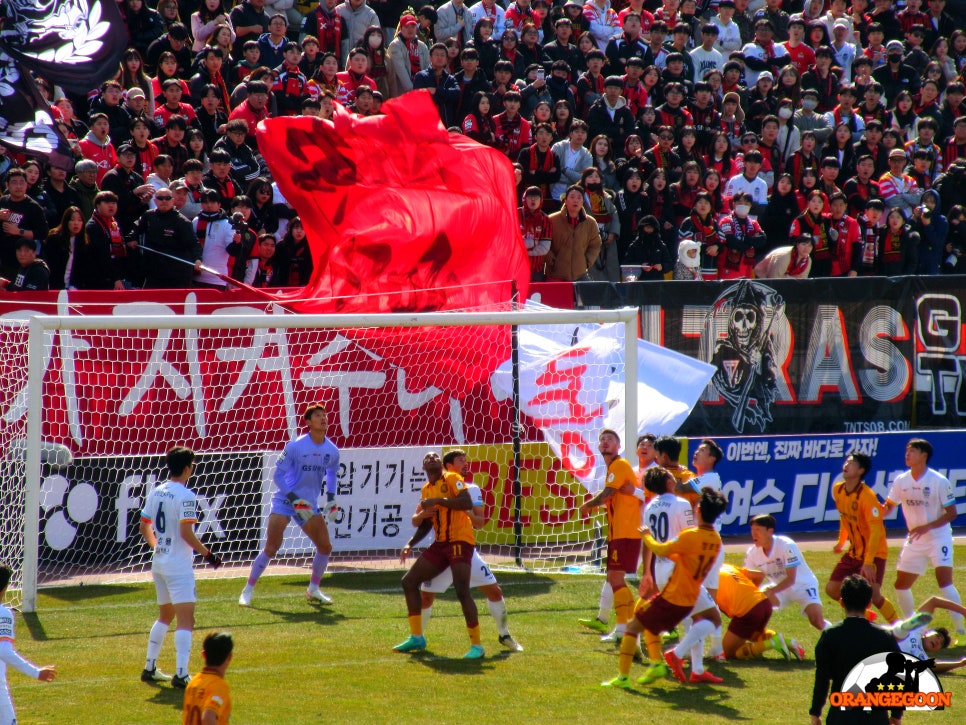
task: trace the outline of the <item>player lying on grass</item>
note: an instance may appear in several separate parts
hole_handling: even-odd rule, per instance
[[[911,617],[894,625],[892,631],[902,651],[922,660],[932,660],[942,650],[948,648],[951,644],[950,632],[942,626],[931,630],[929,626],[937,609],[942,609],[962,615],[966,615],[966,607],[941,597],[933,596],[917,608],[916,613]],[[966,657],[956,660],[935,660],[931,668],[936,672],[946,672],[966,666]]]

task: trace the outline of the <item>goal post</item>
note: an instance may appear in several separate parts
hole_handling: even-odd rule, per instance
[[[274,463],[286,441],[305,430],[300,417],[307,403],[322,400],[329,411],[329,436],[340,446],[339,515],[333,525],[332,570],[398,566],[397,551],[410,534],[408,522],[423,480],[419,464],[426,449],[466,448],[472,463],[472,480],[484,490],[489,520],[479,536],[481,547],[505,567],[556,568],[580,560],[593,545],[594,521],[577,521],[574,504],[588,488],[575,473],[603,421],[627,431],[625,448],[631,451],[637,428],[637,359],[638,309],[572,311],[540,309],[364,315],[302,315],[226,309],[210,314],[161,314],[146,302],[143,310],[117,315],[29,317],[21,331],[22,381],[26,410],[15,429],[8,390],[4,439],[26,438],[22,469],[21,550],[20,607],[35,612],[38,587],[78,583],[147,581],[151,558],[136,529],[140,507],[153,485],[165,477],[164,455],[169,445],[184,444],[197,451],[200,469],[189,485],[199,496],[199,532],[226,563],[214,576],[244,576],[263,543]],[[546,340],[561,340],[559,359],[542,371],[512,365],[515,382],[528,386],[530,402],[547,407],[576,406],[572,429],[559,434],[564,446],[573,444],[573,462],[553,455],[532,412],[515,425],[513,397],[496,391],[497,366],[509,367],[516,356],[511,331],[520,331],[524,362],[539,354]],[[303,571],[312,551],[293,524],[269,572]],[[614,332],[613,341],[575,353],[571,346],[605,328]],[[70,449],[69,461],[44,459],[43,451],[52,444]],[[606,418],[618,397],[624,410],[619,424]]]

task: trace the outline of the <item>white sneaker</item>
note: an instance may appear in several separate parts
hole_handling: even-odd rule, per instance
[[[607,634],[601,636],[600,641],[604,643],[615,643],[619,645],[623,636],[615,630]]]
[[[306,598],[309,600],[316,600],[327,605],[332,604],[333,600],[325,594],[317,587],[310,587],[306,591]]]
[[[499,636],[499,643],[504,647],[512,651],[519,652],[524,651],[524,648],[514,640],[512,636],[509,634]]]
[[[254,589],[255,588],[247,584],[239,597],[238,602],[240,606],[250,606]]]

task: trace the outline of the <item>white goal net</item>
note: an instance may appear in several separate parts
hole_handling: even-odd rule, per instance
[[[224,308],[208,315],[178,315],[144,302],[111,316],[41,316],[2,327],[3,392],[0,437],[7,451],[2,478],[2,553],[18,571],[12,603],[33,611],[38,586],[146,580],[151,556],[139,533],[139,511],[152,487],[165,476],[164,454],[174,444],[189,446],[199,455],[190,487],[197,493],[201,517],[196,532],[226,563],[218,572],[199,568],[207,576],[243,576],[262,546],[275,462],[285,442],[304,431],[301,414],[307,404],[320,400],[329,411],[329,436],[341,449],[337,519],[329,525],[334,547],[330,571],[398,566],[398,551],[413,532],[409,521],[424,481],[420,463],[426,450],[466,449],[474,483],[483,489],[488,524],[477,534],[482,551],[494,565],[547,569],[583,563],[595,556],[596,519],[580,520],[577,513],[596,448],[596,432],[635,413],[635,384],[624,395],[625,360],[636,370],[637,311],[506,311],[367,316],[305,316],[286,314],[243,314]],[[268,574],[304,569],[311,560],[311,544],[292,524]],[[611,336],[604,347],[582,342],[605,327]]]

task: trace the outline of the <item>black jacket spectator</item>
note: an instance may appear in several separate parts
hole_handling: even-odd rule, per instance
[[[627,136],[635,132],[635,119],[622,97],[618,99],[617,105],[612,118],[606,104],[606,97],[601,97],[593,104],[588,111],[586,119],[590,129],[589,138],[593,138],[600,134],[607,135],[611,140],[615,150],[623,149]]]
[[[135,171],[127,172],[121,166],[117,166],[105,174],[101,184],[101,190],[114,192],[118,197],[118,209],[115,217],[123,235],[128,235],[132,230],[135,222],[148,208],[147,204],[141,201],[139,197],[134,194],[134,189],[145,184],[144,178]]]
[[[178,258],[185,261],[179,262],[143,249],[146,263],[146,278],[145,287],[150,288],[186,288],[191,286],[194,262],[202,258],[202,249],[189,220],[176,210],[162,211],[158,208],[147,212],[138,219],[130,236],[146,247]]]
[[[33,239],[38,242],[42,242],[47,236],[49,229],[43,209],[37,202],[28,196],[15,202],[8,194],[0,197],[0,216],[5,217],[2,221],[14,223],[20,230],[30,230],[33,234]],[[16,259],[16,245],[21,235],[17,234],[7,234],[0,225],[0,266],[5,276],[9,276],[19,266]]]
[[[904,90],[908,91],[913,95],[918,92],[920,85],[920,76],[913,67],[903,63],[899,67],[897,72],[893,72],[887,63],[873,71],[872,77],[882,85],[887,105],[891,108],[899,92]]]

